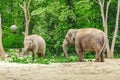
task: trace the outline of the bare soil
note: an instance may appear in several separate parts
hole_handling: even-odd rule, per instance
[[[46,64],[22,64],[12,63],[4,62],[0,62],[0,80],[120,80],[120,59],[106,59],[105,62],[82,62],[66,63],[52,63],[48,65]]]

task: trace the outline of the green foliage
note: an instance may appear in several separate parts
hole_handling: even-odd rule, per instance
[[[8,35],[7,31],[5,35],[2,36],[7,38],[3,38],[3,47],[8,48],[19,48],[23,47],[23,36],[21,36],[18,34],[13,33],[9,33]]]
[[[38,58],[36,55],[36,59],[33,61],[31,56],[18,57],[17,55],[13,54],[12,53],[11,60],[10,58],[9,62],[24,63],[26,64],[29,63],[36,63],[45,64],[56,63],[60,63],[73,62],[77,62],[78,60],[76,56],[69,56],[69,57],[67,60],[66,58],[61,56],[62,57],[57,56],[53,55],[55,56],[51,56],[43,58]],[[93,62],[93,59],[84,59],[84,62]]]
[[[11,49],[9,50],[8,48],[7,53],[9,53],[10,58],[7,60],[10,62],[15,63],[13,62],[20,63],[25,63],[23,64],[34,63],[44,64],[57,63],[63,63],[74,62],[78,62],[78,58],[76,54],[75,56],[75,52],[74,54],[70,54],[68,59],[66,59],[64,55],[59,56],[54,54],[50,54],[46,55],[43,59],[43,57],[39,58],[37,57],[39,56],[35,55],[35,60],[32,60],[32,56],[31,55],[19,56],[23,53],[15,53],[17,52],[13,49]],[[84,54],[84,58],[83,62],[94,62],[95,60],[95,53],[85,52]],[[120,57],[120,53],[119,55],[118,53],[114,55],[115,58],[119,58]]]
[[[66,63],[71,62],[78,62],[78,58],[77,55],[73,54],[70,54],[68,59],[66,59],[64,55],[59,56],[54,54],[50,54],[46,55],[43,59],[43,57],[39,58],[37,57],[39,56],[35,55],[35,60],[32,60],[32,56],[30,55],[22,56],[18,56],[22,54],[21,53],[17,54],[19,53],[15,53],[17,52],[13,49],[8,50],[6,51],[10,54],[8,55],[11,56],[9,60],[9,62],[24,63],[26,64],[31,63],[38,63],[43,64],[58,63],[64,63],[68,62]],[[94,57],[95,59],[95,54],[92,54],[88,52],[85,52],[84,55],[84,62],[93,62]]]
[[[52,55],[56,56],[55,59],[60,59],[56,57],[58,56],[63,56],[64,54],[61,46],[67,31],[71,28],[78,29],[82,28],[91,27],[97,28],[103,30],[102,20],[101,16],[100,9],[99,5],[93,0],[31,0],[30,9],[31,20],[30,21],[29,34],[37,34],[41,35],[45,40],[47,45],[46,53],[48,57],[48,55]],[[24,14],[23,10],[19,5],[19,4],[23,5],[23,0],[10,0],[12,1],[6,0],[0,0],[0,13],[2,16],[2,22],[3,34],[3,38],[2,40],[4,48],[22,48],[23,46],[23,39],[24,37],[22,33],[21,32],[25,31],[25,25]],[[112,38],[114,31],[115,22],[116,14],[117,1],[115,0],[110,0],[112,1],[110,5],[108,19],[108,32],[110,44],[111,44]],[[119,53],[120,43],[120,35],[118,35],[117,38],[115,46],[115,53]],[[10,31],[10,26],[14,24],[17,25],[18,28],[16,34],[15,34]],[[73,55],[74,53],[74,47],[70,47],[67,49],[71,52],[68,54]],[[52,58],[51,60],[47,57],[44,59],[39,60],[42,62],[48,62],[52,60],[54,61]],[[89,53],[85,53],[85,57],[88,59],[89,58],[93,58]],[[14,58],[13,62],[17,60],[20,61],[21,61],[21,58],[17,58],[14,54],[13,58]],[[27,60],[26,58],[30,59],[26,63],[32,62],[31,61],[31,57],[24,57],[22,60]],[[105,5],[105,7],[107,3],[106,2],[108,0],[105,0]],[[62,58],[65,62],[65,59],[61,57],[59,58]],[[120,31],[118,31],[118,34],[120,34]]]
[[[67,60],[66,58],[62,56],[50,55],[43,58],[41,57],[42,58],[38,58],[36,54],[35,59],[36,60],[32,60],[32,56],[25,56],[21,57],[17,56],[14,52],[12,52],[10,53],[11,57],[9,60],[9,62],[23,63],[27,64],[28,63],[36,63],[45,64],[54,63],[58,63],[71,62],[76,62],[77,61],[77,57],[73,56],[70,56]]]
[[[0,13],[2,16],[2,24],[3,32],[2,30],[3,34],[3,38],[2,40],[4,48],[16,48],[23,47],[23,42],[22,44],[23,40],[23,37],[21,33],[22,32],[24,28],[23,25],[24,27],[23,23],[24,19],[23,12],[19,6],[19,2],[20,4],[21,0],[16,0],[18,1],[14,0],[8,1],[0,0]],[[15,25],[13,24],[17,25],[18,29],[16,33],[17,34],[15,34],[10,31],[10,27],[13,25]]]
[[[76,1],[74,2],[73,0],[69,1],[62,1],[65,3],[61,3],[60,0],[55,0],[57,1],[53,1],[52,3],[48,1],[49,2],[48,5],[46,1],[46,5],[42,6],[35,6],[38,8],[31,12],[32,16],[37,16],[35,15],[39,16],[39,20],[34,27],[33,32],[34,33],[40,34],[41,35],[45,38],[47,45],[47,52],[56,53],[58,55],[62,52],[63,52],[61,47],[62,43],[67,31],[69,30],[67,29],[73,28],[77,28],[90,27],[87,25],[94,25],[93,22],[88,22],[89,18],[89,14],[90,15],[92,14],[90,10],[91,6],[93,3],[92,1],[92,4],[89,0],[85,1],[84,0],[80,1]],[[42,3],[41,0],[39,0],[41,4],[45,2],[43,1]],[[79,10],[79,8],[81,4],[81,8]],[[85,15],[85,13],[87,13],[88,11],[89,13]],[[84,8],[83,4],[83,2],[85,6],[86,5]]]

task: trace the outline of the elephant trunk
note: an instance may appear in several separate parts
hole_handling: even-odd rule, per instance
[[[28,54],[28,50],[25,48],[24,47],[23,55],[27,55]]]
[[[65,57],[68,58],[67,47],[68,43],[66,39],[63,41],[62,47],[65,54]]]

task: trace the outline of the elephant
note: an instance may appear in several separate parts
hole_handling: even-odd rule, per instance
[[[30,50],[32,53],[32,58],[34,61],[34,55],[37,54],[39,58],[40,57],[44,57],[45,56],[46,44],[45,40],[40,36],[35,34],[31,35],[25,36],[24,41],[24,51],[23,55],[27,55]]]
[[[98,29],[94,28],[83,28],[81,29],[69,29],[66,35],[62,45],[63,50],[65,54],[66,58],[68,58],[67,47],[67,45],[74,45],[75,47],[76,52],[78,56],[78,59],[81,63],[83,60],[83,55],[84,57],[83,53],[84,51],[95,52],[96,52],[96,57],[95,61],[98,62],[104,62],[104,55],[106,48],[107,43],[107,39],[106,34],[102,31]]]

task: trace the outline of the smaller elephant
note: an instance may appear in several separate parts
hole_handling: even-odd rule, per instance
[[[68,30],[67,34],[66,35],[62,45],[64,53],[65,53],[66,58],[68,58],[68,56],[67,49],[66,49],[68,44],[76,45],[75,46],[76,52],[78,56],[80,62],[84,61],[83,60],[83,52],[85,51],[96,52],[96,60],[94,61],[99,62],[104,62],[104,55],[106,48],[107,42],[107,38],[104,32],[98,29],[92,28],[84,28],[82,29],[72,29]]]
[[[32,53],[32,57],[34,61],[34,55],[37,54],[39,58],[40,57],[44,57],[46,48],[46,44],[44,39],[40,36],[35,34],[36,35],[31,35],[25,36],[24,41],[24,54],[23,55],[29,54],[28,53],[30,50]]]

